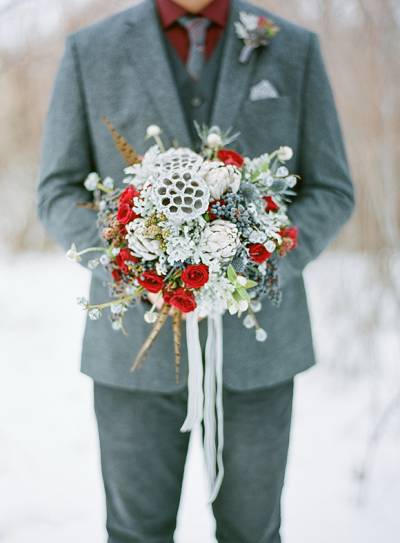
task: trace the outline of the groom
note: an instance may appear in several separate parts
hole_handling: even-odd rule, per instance
[[[193,121],[241,131],[236,150],[250,157],[287,145],[295,150],[289,168],[302,177],[288,215],[299,228],[299,245],[282,262],[283,300],[279,310],[265,300],[258,321],[270,333],[266,343],[257,343],[235,317],[224,317],[224,481],[213,507],[218,543],[280,543],[280,506],[289,440],[294,376],[315,363],[308,310],[302,275],[303,269],[325,249],[351,214],[355,202],[334,102],[315,34],[240,0],[149,0],[68,37],[54,89],[45,130],[38,196],[40,217],[51,235],[66,249],[74,241],[80,249],[99,243],[94,212],[77,204],[91,198],[82,185],[88,173],[95,170],[103,177],[110,176],[122,183],[123,163],[100,119],[105,115],[125,138],[142,154],[148,146],[143,137],[149,124],[161,126],[165,142],[196,147]],[[93,378],[95,411],[98,425],[107,509],[107,527],[110,543],[171,543],[173,539],[189,436],[178,432],[185,417],[187,393],[187,360],[183,361],[180,384],[176,385],[171,331],[164,328],[141,370],[129,373],[132,360],[148,333],[148,325],[143,321],[144,304],[138,304],[126,315],[127,336],[113,331],[106,317],[97,322],[87,321],[82,354],[82,371]],[[245,64],[238,61],[244,44],[234,30],[241,11],[270,18],[280,29],[270,43],[254,50]],[[92,303],[108,299],[107,278],[99,268],[93,271],[90,293]]]

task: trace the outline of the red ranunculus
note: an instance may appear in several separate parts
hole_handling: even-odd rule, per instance
[[[129,204],[124,203],[119,206],[119,208],[117,214],[117,219],[119,223],[125,225],[129,223],[135,219],[138,215],[134,212]]]
[[[274,212],[278,210],[279,208],[278,204],[275,201],[272,196],[264,196],[263,199],[265,203],[265,211],[267,212],[271,211]]]
[[[148,291],[152,293],[158,293],[162,289],[164,284],[163,282],[163,278],[154,271],[144,271],[138,279],[139,284]]]
[[[125,273],[129,273],[129,269],[126,263],[127,261],[134,262],[138,262],[139,260],[138,258],[133,255],[129,248],[122,248],[116,257],[115,260],[120,269]]]
[[[115,269],[111,272],[112,274],[112,276],[115,282],[117,282],[121,281],[122,277],[121,271],[119,269]]]
[[[298,244],[298,226],[291,226],[289,227],[285,227],[280,230],[280,234],[283,238],[283,242],[280,250],[280,254],[284,256],[287,252],[296,248]]]
[[[248,248],[250,259],[259,264],[263,263],[265,261],[273,254],[268,251],[267,250],[263,244],[259,243],[253,243],[255,244],[250,244]]]
[[[169,304],[181,311],[183,313],[188,313],[192,311],[196,308],[196,302],[193,294],[189,291],[183,288],[177,288],[173,293],[170,299]]]
[[[218,151],[217,156],[221,161],[228,165],[231,165],[236,166],[240,168],[243,164],[244,162],[244,158],[240,154],[233,150],[229,149],[222,149]]]
[[[129,185],[121,194],[119,198],[119,201],[120,205],[123,204],[132,204],[133,202],[133,198],[134,198],[140,195],[140,193],[133,185]]]
[[[203,264],[199,264],[197,265],[188,265],[184,270],[181,277],[186,286],[190,288],[199,288],[208,282],[209,276],[208,266]]]

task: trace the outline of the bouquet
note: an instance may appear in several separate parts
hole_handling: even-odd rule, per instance
[[[115,188],[113,179],[91,173],[84,182],[86,189],[93,192],[99,230],[104,246],[86,248],[79,252],[74,244],[66,255],[77,262],[85,252],[98,252],[98,256],[89,261],[89,268],[103,266],[109,274],[110,300],[100,304],[91,304],[83,297],[78,302],[87,309],[90,319],[97,320],[107,310],[113,328],[128,333],[124,327],[123,316],[134,303],[148,303],[148,298],[153,299],[143,318],[152,326],[147,339],[137,354],[131,369],[137,369],[170,315],[172,319],[177,382],[179,378],[182,319],[186,320],[188,363],[188,413],[181,431],[189,430],[204,417],[206,462],[213,487],[212,500],[216,495],[223,476],[222,455],[222,350],[223,346],[221,316],[226,312],[238,315],[246,328],[254,328],[256,341],[266,341],[267,333],[257,322],[256,314],[261,308],[263,296],[267,296],[273,304],[279,305],[282,296],[279,281],[279,260],[297,246],[297,228],[291,224],[287,214],[287,204],[297,180],[289,171],[285,164],[294,154],[288,146],[254,158],[245,157],[228,147],[238,135],[222,131],[217,127],[196,126],[200,142],[198,151],[179,147],[164,148],[160,128],[154,124],[148,127],[146,137],[155,143],[140,157],[108,120],[104,119],[117,147],[127,161],[122,188]],[[208,317],[208,335],[205,359],[204,390],[202,357],[198,334],[198,319]],[[215,410],[218,418],[218,431],[216,435]],[[218,439],[218,458],[214,447]]]

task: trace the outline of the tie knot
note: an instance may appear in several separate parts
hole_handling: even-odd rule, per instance
[[[188,33],[189,39],[191,44],[195,44],[197,46],[204,46],[207,28],[210,26],[211,22],[210,20],[204,17],[183,16],[178,19],[178,23],[186,29]]]

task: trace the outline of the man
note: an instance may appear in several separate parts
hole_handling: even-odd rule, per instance
[[[289,167],[302,178],[288,213],[299,229],[299,246],[282,261],[283,301],[278,310],[265,300],[258,320],[270,333],[266,343],[256,343],[235,317],[224,317],[224,481],[213,508],[217,526],[216,536],[219,543],[279,543],[280,505],[288,448],[294,376],[314,364],[314,352],[302,273],[306,265],[320,254],[350,216],[355,202],[335,107],[316,35],[240,0],[146,0],[139,5],[69,36],[56,81],[45,130],[39,190],[39,214],[50,234],[66,249],[74,240],[79,249],[99,243],[94,213],[75,204],[90,199],[82,184],[90,170],[121,180],[123,165],[100,118],[106,116],[141,154],[147,147],[143,137],[147,126],[154,123],[162,127],[164,138],[183,146],[197,145],[192,120],[241,131],[236,150],[252,157],[287,144],[296,151]],[[106,494],[108,542],[172,542],[189,436],[178,432],[185,416],[187,363],[184,359],[180,384],[175,384],[174,359],[170,329],[163,330],[141,370],[129,374],[130,363],[149,332],[143,317],[145,306],[139,303],[126,316],[127,337],[112,331],[107,319],[87,322],[82,355],[82,371],[94,379],[94,399],[100,439],[102,470]],[[241,11],[270,18],[280,29],[269,45],[254,50],[245,64],[238,61],[244,44],[234,30]],[[107,299],[107,279],[98,268],[93,273],[90,295],[94,303]]]

